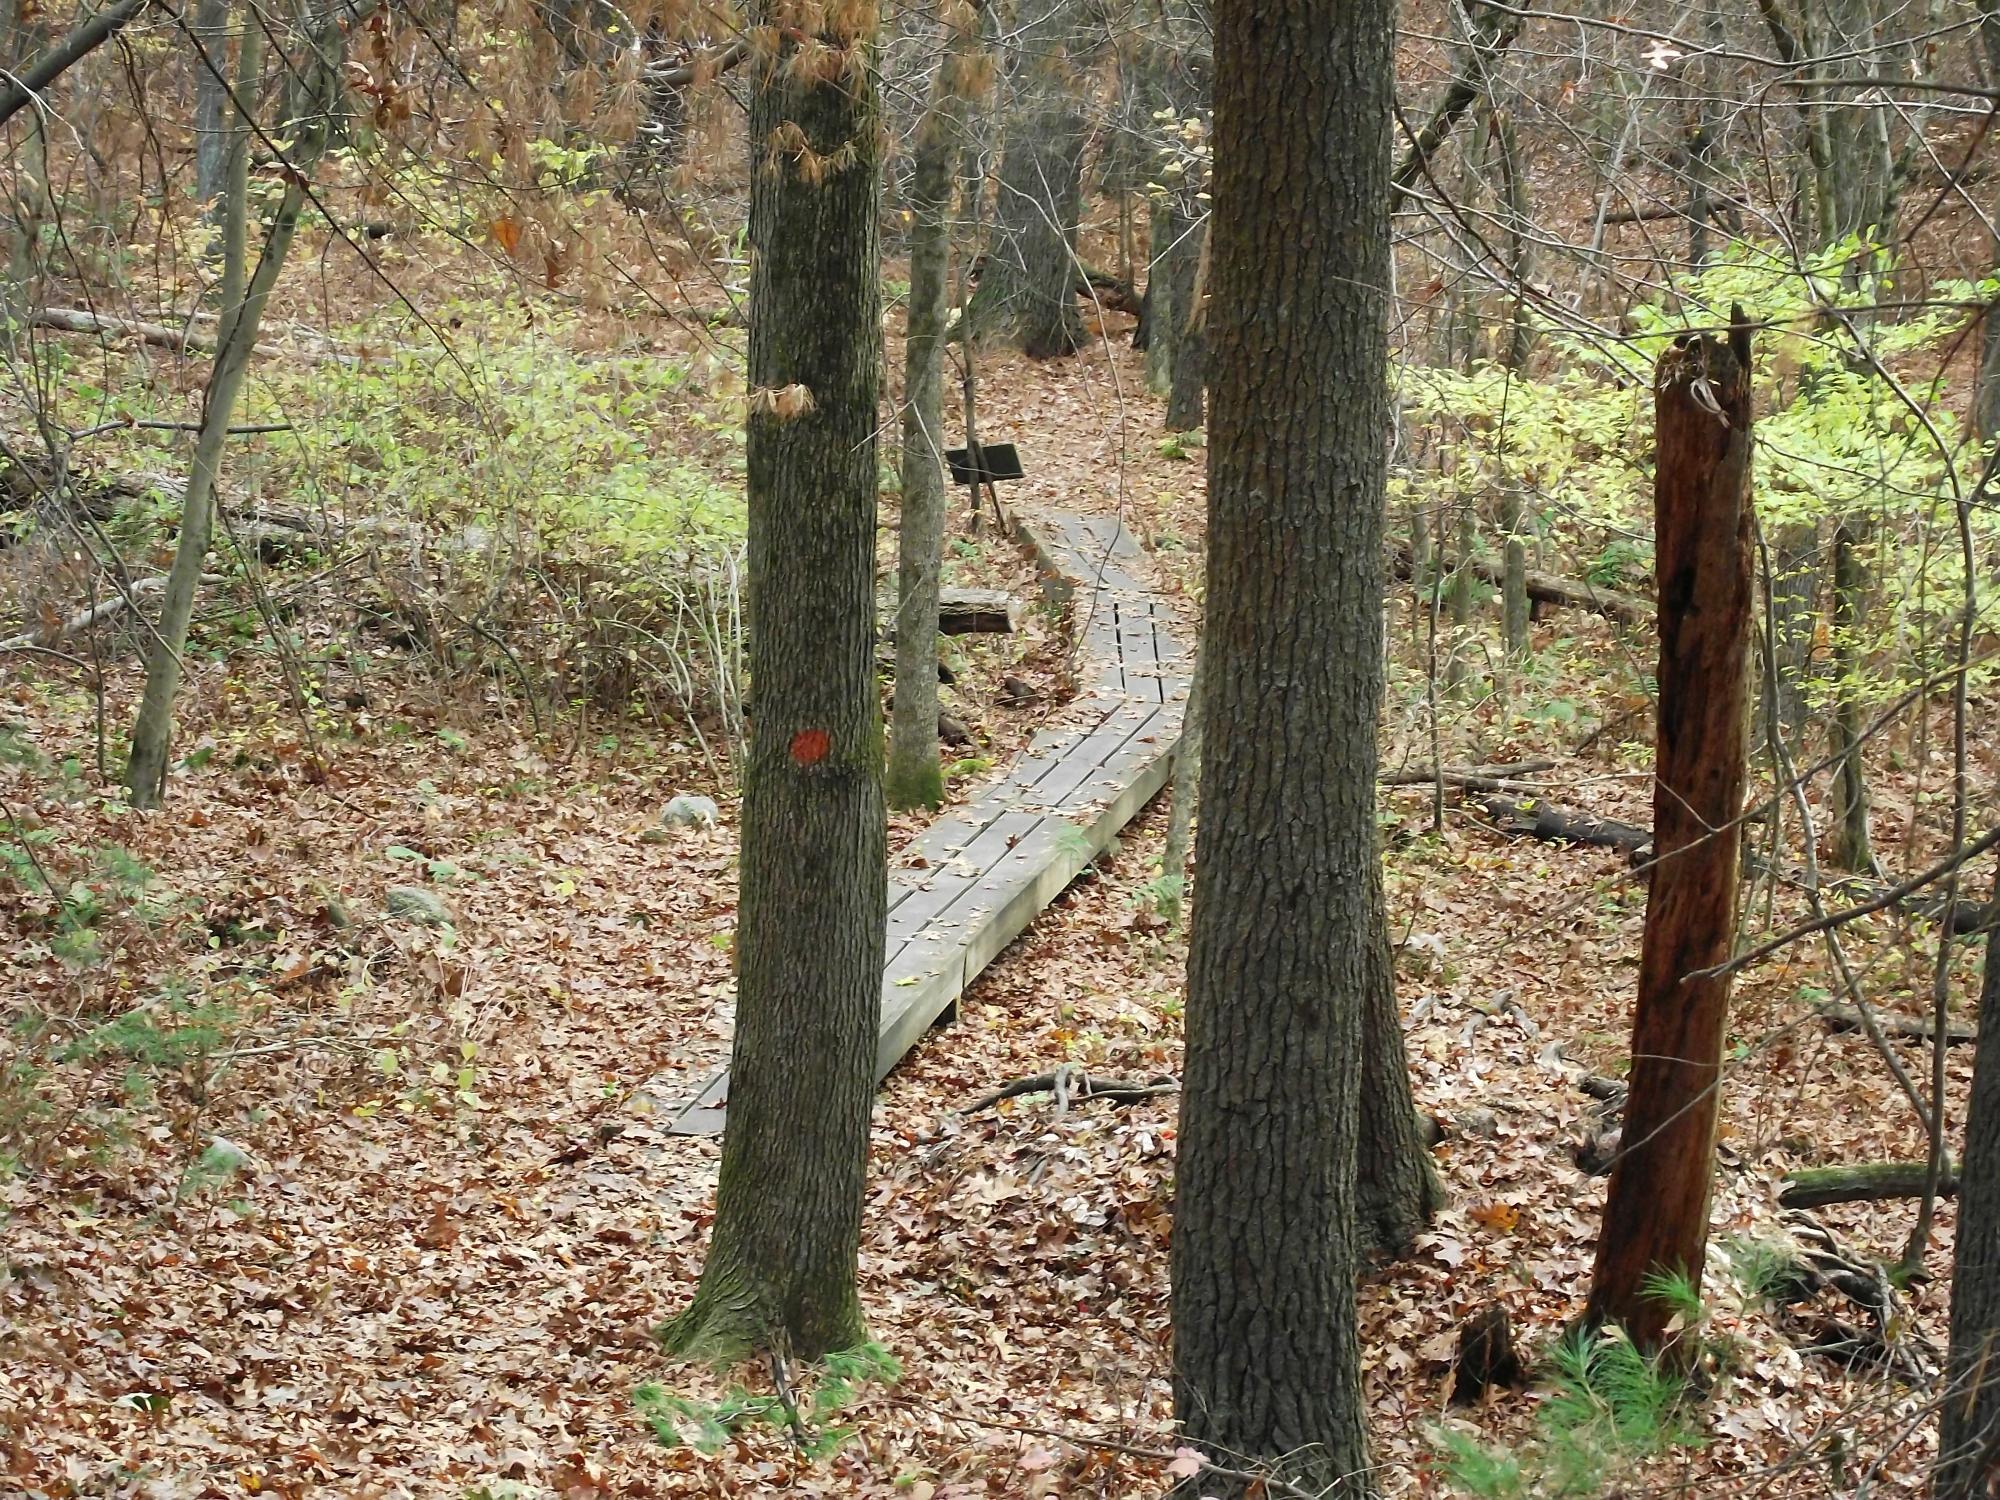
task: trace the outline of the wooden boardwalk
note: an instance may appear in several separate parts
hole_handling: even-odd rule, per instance
[[[1007,776],[970,805],[940,820],[902,852],[890,877],[886,957],[876,1057],[879,1082],[938,1020],[955,1018],[958,999],[975,978],[1111,841],[1166,782],[1179,741],[1191,662],[1168,607],[1141,583],[1135,571],[1137,548],[1114,517],[1050,517],[1017,526],[1042,563],[1048,588],[1074,597],[1080,699],[1066,710],[1069,726],[1038,733]],[[714,1073],[668,1126],[678,1134],[717,1134],[726,1122],[727,1069]]]

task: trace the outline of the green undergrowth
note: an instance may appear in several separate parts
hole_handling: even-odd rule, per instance
[[[1488,1500],[1524,1500],[1533,1496],[1601,1496],[1632,1469],[1673,1450],[1699,1447],[1705,1441],[1692,1420],[1698,1392],[1690,1372],[1706,1360],[1700,1299],[1684,1277],[1651,1277],[1647,1293],[1673,1306],[1677,1346],[1663,1356],[1644,1353],[1615,1327],[1560,1338],[1538,1373],[1548,1390],[1537,1412],[1534,1436],[1517,1446],[1486,1443],[1463,1429],[1441,1425],[1433,1433],[1438,1469],[1455,1492]]]
[[[816,1461],[834,1455],[854,1436],[856,1428],[837,1419],[856,1402],[867,1384],[894,1384],[903,1376],[899,1362],[882,1344],[871,1342],[851,1350],[831,1352],[811,1367],[790,1368],[781,1360],[769,1361],[771,1391],[755,1392],[733,1383],[720,1398],[711,1400],[681,1395],[653,1382],[636,1389],[634,1403],[658,1442],[670,1448],[689,1446],[706,1455],[718,1454],[740,1437],[760,1429],[783,1433],[802,1456]]]
[[[1536,324],[1536,355],[1523,371],[1483,357],[1461,366],[1408,362],[1393,374],[1397,400],[1420,439],[1391,476],[1392,509],[1456,552],[1460,517],[1471,507],[1477,551],[1496,557],[1505,538],[1500,499],[1518,497],[1529,558],[1606,588],[1642,589],[1652,569],[1653,363],[1690,326],[1720,332],[1737,304],[1752,321],[1756,443],[1752,487],[1765,544],[1803,533],[1820,563],[1836,520],[1852,529],[1870,579],[1872,607],[1849,646],[1865,665],[1842,682],[1824,674],[1811,688],[1815,698],[1882,703],[1949,665],[1952,627],[1966,605],[1956,506],[1976,495],[1992,452],[1962,421],[1948,357],[2000,282],[1939,281],[1926,287],[1877,269],[1874,248],[1852,237],[1806,258],[1771,243],[1739,242],[1668,296],[1631,308],[1620,339],[1552,320]],[[2000,511],[1972,503],[1966,516],[1978,557],[2000,544]],[[1976,602],[1984,629],[2000,628],[2000,604],[1988,589]],[[1974,666],[1974,690],[2000,669],[1989,659]]]

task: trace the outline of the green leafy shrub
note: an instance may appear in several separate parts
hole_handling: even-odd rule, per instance
[[[735,414],[710,415],[684,364],[649,355],[580,355],[537,328],[520,306],[488,303],[446,308],[439,315],[457,324],[452,355],[433,346],[399,347],[380,357],[280,378],[265,399],[299,427],[298,441],[274,451],[280,486],[336,491],[355,514],[348,538],[367,547],[375,568],[378,618],[449,666],[485,671],[556,702],[675,711],[733,735],[739,727],[744,515]],[[707,433],[720,453],[705,464],[689,459],[690,439]],[[377,329],[347,335],[363,346]]]

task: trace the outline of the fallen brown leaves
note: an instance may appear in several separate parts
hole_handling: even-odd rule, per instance
[[[715,1143],[665,1135],[662,1119],[727,1052],[735,852],[730,829],[656,833],[659,805],[697,780],[691,761],[661,748],[563,758],[482,725],[453,749],[412,712],[347,726],[318,785],[262,681],[206,696],[189,733],[222,747],[208,768],[177,782],[168,814],[146,818],[21,766],[0,773],[11,812],[56,833],[51,859],[115,844],[153,868],[156,907],[111,915],[97,962],[67,963],[52,949],[49,900],[10,891],[17,937],[1,969],[19,1064],[35,1026],[56,1028],[33,1078],[10,1072],[5,1218],[0,1449],[9,1488],[52,1495],[715,1496],[774,1493],[923,1497],[1152,1494],[1187,1466],[1172,1423],[1166,1343],[1176,1099],[1118,1105],[1020,1097],[970,1119],[963,1107],[1010,1079],[1068,1064],[1129,1079],[1179,1073],[1183,944],[1147,907],[1165,811],[1156,806],[1009,951],[889,1083],[879,1102],[862,1274],[872,1331],[904,1361],[904,1382],[862,1394],[849,1448],[811,1465],[774,1435],[746,1436],[711,1458],[654,1444],[629,1399],[643,1381],[712,1397],[733,1377],[669,1366],[647,1335],[693,1288],[710,1216]],[[1458,1322],[1475,1307],[1504,1302],[1527,1352],[1544,1351],[1581,1305],[1603,1187],[1570,1159],[1593,1102],[1576,1079],[1620,1068],[1643,900],[1618,855],[1511,842],[1454,811],[1434,834],[1421,788],[1395,792],[1389,891],[1419,1104],[1453,1124],[1484,1108],[1492,1128],[1454,1130],[1436,1152],[1453,1200],[1407,1261],[1368,1276],[1362,1298],[1372,1425],[1390,1494],[1440,1494],[1430,1461]],[[1716,1235],[1778,1235],[1774,1184],[1788,1166],[1912,1152],[1916,1131],[1863,1040],[1808,1023],[1825,978],[1818,954],[1800,949],[1741,979],[1715,1207]],[[1830,1495],[1829,1437],[1882,1464],[1884,1491],[1913,1493],[1927,1436],[1896,1437],[1923,1399],[1877,1374],[1801,1357],[1716,1267],[1709,1289],[1733,1366],[1699,1417],[1708,1440],[1645,1477],[1693,1494]],[[1125,352],[1056,366],[997,358],[985,378],[998,438],[1024,446],[1023,507],[1121,507],[1167,579],[1188,588],[1199,568],[1200,465],[1153,449],[1158,419]],[[1490,709],[1454,711],[1450,755],[1547,754],[1581,806],[1643,821],[1645,778],[1618,760],[1577,761],[1552,726],[1498,721]],[[1046,633],[965,665],[955,696],[999,765],[1035,718],[990,707],[1010,674],[1053,696],[1061,640]],[[1872,990],[1892,1003],[1928,983],[1924,945],[1886,917],[1850,935]],[[186,1033],[206,1006],[213,1036],[146,1067],[118,1047],[71,1047],[136,1009]],[[87,699],[63,683],[11,705],[52,754],[89,746]],[[1589,705],[1613,650],[1597,623],[1566,621],[1565,690]],[[1894,1252],[1903,1212],[1853,1207],[1825,1215],[1851,1246]],[[451,931],[387,918],[383,888],[418,881],[455,908]],[[1453,1419],[1506,1439],[1529,1433],[1538,1397],[1528,1392]],[[959,559],[961,581],[1019,586],[1019,564],[990,539]],[[1905,779],[1882,776],[1884,826],[1916,810]],[[1945,1287],[1915,1289],[1912,1318],[1937,1338]],[[222,1141],[243,1165],[190,1174]]]

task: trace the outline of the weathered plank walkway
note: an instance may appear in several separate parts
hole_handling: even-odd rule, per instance
[[[1074,596],[1080,700],[1067,711],[1070,726],[1038,733],[1006,777],[969,806],[940,820],[902,853],[890,878],[887,944],[876,1060],[879,1082],[939,1019],[953,1017],[961,993],[1104,848],[1166,782],[1178,746],[1191,662],[1168,608],[1135,575],[1136,546],[1114,517],[1052,517],[1019,524],[1022,537],[1035,551],[1052,588]],[[727,1069],[713,1074],[668,1127],[679,1134],[719,1133],[726,1119]]]

